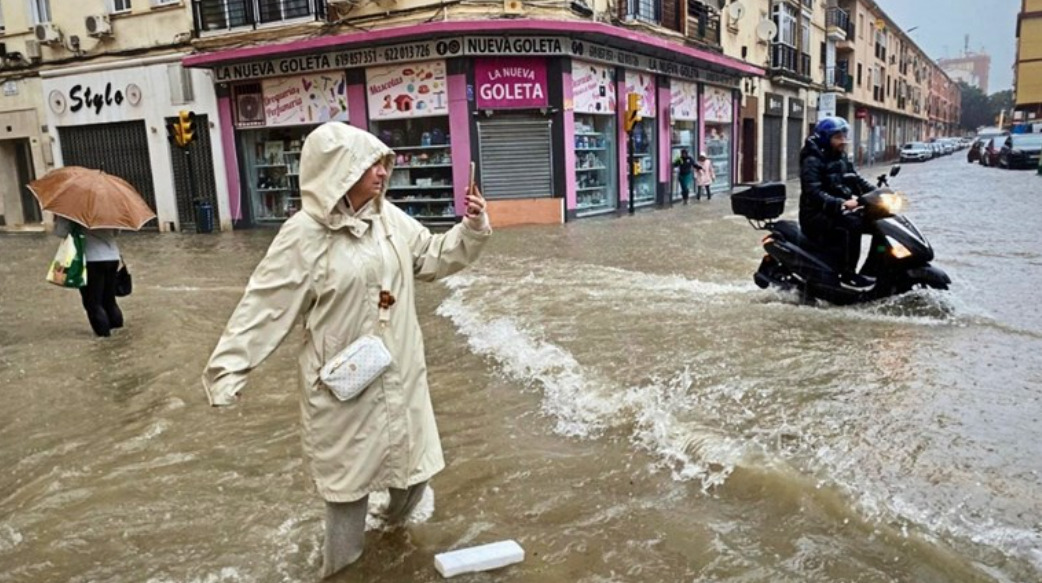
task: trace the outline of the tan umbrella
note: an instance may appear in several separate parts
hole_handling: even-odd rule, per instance
[[[39,201],[43,209],[76,222],[90,229],[104,228],[138,230],[146,223],[156,217],[135,188],[122,178],[98,170],[75,166],[69,166],[53,170],[43,177],[27,185]]]

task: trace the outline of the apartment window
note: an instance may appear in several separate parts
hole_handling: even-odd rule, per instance
[[[796,47],[798,29],[797,28],[797,13],[795,8],[788,4],[784,3],[775,4],[773,11],[774,21],[778,28],[779,32],[777,42],[793,47]]]
[[[51,13],[49,0],[30,0],[31,13],[34,24],[38,24],[51,22]]]
[[[862,86],[862,64],[858,62],[857,66],[856,77],[857,86]]]
[[[858,18],[858,37],[864,39],[864,15],[859,13]]]
[[[628,0],[628,16],[641,20],[657,24],[660,20],[660,11],[661,5],[660,0]]]
[[[259,21],[264,23],[269,22],[274,22],[307,16],[310,15],[311,11],[308,0],[258,0],[257,4],[259,11]]]
[[[811,30],[810,28],[811,14],[803,13],[804,18],[801,22],[801,35],[802,39],[801,50],[806,53],[811,50]]]
[[[131,10],[131,0],[110,0],[110,4],[109,8],[111,13],[130,12]]]

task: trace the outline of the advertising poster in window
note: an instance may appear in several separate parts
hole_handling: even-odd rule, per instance
[[[448,115],[447,80],[445,61],[441,60],[399,65],[375,67],[366,70],[366,91],[370,120],[383,120]]]
[[[518,109],[547,107],[548,103],[547,74],[545,58],[507,58],[485,59],[475,59],[475,82],[477,97],[476,101],[478,109]]]
[[[703,96],[703,101],[704,119],[708,122],[727,123],[732,121],[733,115],[733,108],[731,91],[714,87],[706,87]]]
[[[330,121],[348,121],[348,112],[345,75],[341,73],[322,73],[307,75],[267,79],[262,82],[262,91],[266,126],[276,126],[315,124]]]
[[[698,118],[698,97],[697,84],[671,79],[671,113],[672,119],[682,121],[696,121]]]
[[[656,97],[655,76],[653,74],[627,69],[626,72],[626,94],[633,93],[638,93],[641,97],[641,115],[644,117],[656,117]]]
[[[573,64],[572,78],[573,86],[573,105],[575,113],[604,114],[613,114],[616,110],[615,77],[613,68],[596,65],[576,60]]]

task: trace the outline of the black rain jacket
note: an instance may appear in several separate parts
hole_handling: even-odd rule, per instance
[[[801,229],[809,236],[820,239],[828,235],[834,228],[843,211],[842,204],[852,196],[859,196],[874,189],[873,185],[857,174],[852,163],[845,153],[830,149],[828,153],[824,152],[812,138],[808,138],[800,154],[800,173],[801,189],[799,218]],[[856,175],[844,183],[843,178],[847,173]]]

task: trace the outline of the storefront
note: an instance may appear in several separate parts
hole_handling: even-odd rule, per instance
[[[625,72],[625,95],[636,92],[640,97],[640,114],[643,119],[634,126],[632,139],[633,143],[634,184],[633,188],[634,206],[638,207],[651,205],[655,203],[658,186],[657,177],[657,156],[659,149],[659,140],[657,116],[657,89],[654,74],[628,69]]]
[[[704,126],[704,152],[712,163],[716,178],[711,187],[714,192],[729,191],[732,183],[734,119],[734,102],[732,90],[717,87],[705,86],[702,98]]]
[[[574,137],[572,141],[574,154],[575,210],[578,217],[614,211],[618,205],[617,163],[619,159],[616,136],[616,69],[579,60],[573,60],[571,73],[574,110]]]
[[[711,149],[717,165],[718,188],[729,188],[733,153],[733,102],[730,87],[737,87],[740,74],[762,74],[762,70],[716,55],[651,39],[658,57],[639,53],[639,43],[627,40],[633,52],[571,37],[579,28],[606,42],[618,35],[613,26],[528,20],[561,36],[501,33],[486,35],[477,22],[450,22],[401,28],[399,43],[372,47],[347,37],[310,39],[277,46],[233,50],[185,59],[189,65],[213,67],[215,81],[228,100],[233,122],[222,121],[222,131],[234,133],[242,176],[230,181],[233,200],[244,199],[242,216],[257,222],[282,220],[299,208],[294,157],[309,128],[326,119],[339,119],[373,132],[397,152],[396,169],[391,177],[387,198],[424,223],[451,223],[460,219],[469,164],[476,163],[476,179],[502,222],[551,222],[617,211],[629,194],[625,141],[619,104],[629,91],[640,94],[643,119],[633,133],[637,161],[633,187],[635,206],[650,206],[670,191],[672,146],[687,145],[696,154],[700,119],[711,124]],[[310,109],[315,97],[303,99],[289,90],[330,78],[317,109]],[[704,90],[713,96],[712,118],[704,117],[698,93]],[[676,54],[697,55],[706,68],[678,64]],[[282,121],[272,124],[268,116],[277,115]],[[256,60],[270,51],[267,61]]]
[[[214,207],[216,224],[229,229],[228,198],[217,194],[226,192],[221,140],[211,140],[209,120],[217,118],[217,105],[212,86],[204,72],[183,69],[178,55],[165,58],[111,63],[44,72],[42,83],[47,105],[47,124],[53,134],[55,167],[75,165],[101,169],[125,179],[137,189],[159,218],[150,225],[163,230],[180,230],[195,220],[191,192]],[[166,126],[183,109],[196,113],[196,141],[190,146],[196,188],[192,191],[182,170],[185,166],[184,152],[168,143]]]
[[[445,60],[436,60],[419,63],[366,68],[366,97],[370,131],[394,150],[397,155],[387,195],[408,214],[426,222],[452,222],[456,216],[453,194],[454,189],[448,91],[448,79]]]
[[[694,158],[698,158],[699,150],[696,146],[698,134],[698,86],[693,83],[672,79],[670,86],[671,103],[670,110],[671,114],[670,143],[670,160],[675,161],[679,159],[681,150],[685,150]],[[675,169],[671,174],[671,192],[673,201],[681,200],[681,190]]]
[[[333,120],[348,121],[346,82],[344,73],[325,73],[277,77],[233,85],[231,89],[238,165],[241,173],[245,205],[235,205],[235,219],[252,225],[283,221],[301,209],[299,173],[301,147],[308,133],[320,123]]]
[[[40,223],[42,219],[41,207],[26,185],[37,177],[46,173],[50,157],[50,148],[42,144],[41,119],[36,102],[40,101],[40,80],[37,76],[15,80],[11,79],[3,82],[3,98],[0,103],[5,109],[0,112],[0,228]]]

